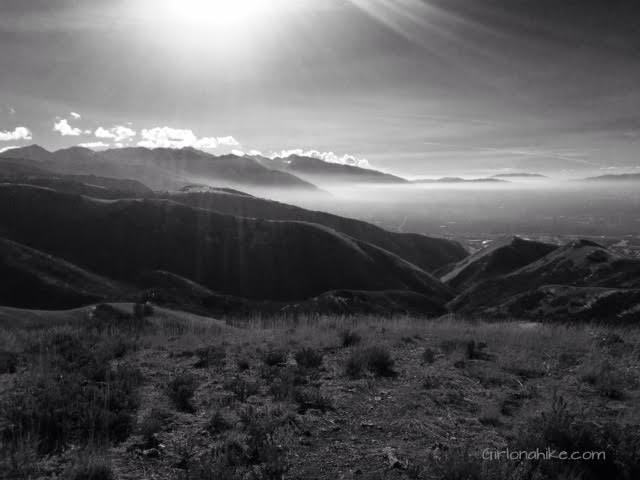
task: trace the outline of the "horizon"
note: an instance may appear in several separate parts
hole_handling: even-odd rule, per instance
[[[640,83],[640,69],[634,61],[640,38],[632,23],[640,9],[623,3],[524,1],[515,6],[506,0],[445,2],[441,0],[420,1],[334,0],[318,4],[309,0],[175,1],[124,0],[76,2],[65,0],[23,2],[3,0],[0,51],[5,63],[0,80],[0,150],[35,142],[53,150],[78,145],[94,149],[130,146],[165,147],[191,146],[215,154],[237,151],[267,155],[297,151],[331,156],[332,161],[360,165],[406,177],[462,175],[476,176],[513,171],[542,173],[563,172],[578,175],[602,171],[627,172],[639,168],[637,150],[640,137],[640,118],[634,108],[640,101],[635,85]]]

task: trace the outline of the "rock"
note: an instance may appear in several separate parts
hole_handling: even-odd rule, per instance
[[[159,458],[160,456],[160,451],[156,448],[149,448],[151,449],[146,449],[142,451],[142,455],[148,458]]]
[[[401,461],[396,455],[392,447],[384,447],[383,452],[386,456],[390,468],[405,469],[408,467],[408,461]]]

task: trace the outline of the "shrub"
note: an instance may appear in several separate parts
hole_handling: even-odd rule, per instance
[[[11,373],[15,373],[17,370],[18,360],[18,356],[16,353],[7,351],[0,351],[0,374]]]
[[[286,363],[287,359],[287,354],[286,350],[280,349],[274,349],[266,352],[263,357],[263,362],[268,366],[276,366],[281,365]]]
[[[99,458],[90,458],[86,459],[83,459],[69,469],[63,477],[69,480],[112,480],[115,478],[112,472],[110,464],[105,459]]]
[[[332,402],[321,394],[319,388],[312,388],[306,389],[296,388],[293,393],[293,397],[298,406],[298,413],[303,414],[308,410],[312,409],[324,412],[329,410],[333,410]]]
[[[292,400],[293,398],[296,386],[306,383],[306,379],[301,375],[297,368],[286,368],[274,375],[270,382],[269,389],[270,394],[274,397],[275,400],[282,401]]]
[[[435,353],[432,349],[427,347],[423,350],[422,355],[422,362],[427,364],[431,364],[435,362]]]
[[[244,357],[241,357],[236,360],[236,364],[239,370],[241,371],[245,371],[250,369],[250,362],[248,358]]]
[[[362,377],[367,365],[366,361],[366,357],[359,351],[352,353],[347,359],[345,365],[345,373],[348,377],[352,379],[356,379]]]
[[[258,393],[259,391],[259,386],[257,383],[248,381],[244,379],[241,376],[237,375],[235,377],[225,380],[224,384],[224,388],[234,393],[240,402],[244,402],[249,397]]]
[[[382,377],[391,377],[396,376],[396,372],[393,369],[395,363],[387,349],[380,346],[372,346],[365,350],[367,366],[368,368],[374,375]]]
[[[194,365],[195,368],[206,368],[212,366],[212,365],[221,366],[223,365],[226,358],[226,352],[223,346],[208,346],[198,349],[195,353],[198,359]]]
[[[490,360],[491,356],[484,351],[487,347],[486,343],[482,342],[476,342],[475,340],[471,340],[466,343],[465,351],[467,359],[472,360]]]
[[[610,399],[617,400],[624,398],[625,394],[625,386],[627,383],[623,375],[607,361],[585,368],[581,376],[583,381],[595,387],[596,391],[602,396]]]
[[[217,435],[232,428],[233,428],[233,424],[228,420],[225,417],[220,410],[216,410],[207,423],[206,430],[212,435]]]
[[[357,345],[361,342],[361,336],[357,332],[349,330],[345,330],[340,333],[340,337],[341,343],[343,347],[349,347]]]
[[[168,396],[175,407],[180,411],[191,413],[195,412],[195,408],[192,402],[198,383],[196,377],[193,375],[188,373],[184,373],[177,376],[172,380],[169,383],[167,387]]]
[[[374,375],[380,377],[395,377],[397,374],[393,369],[395,363],[388,350],[381,346],[373,346],[353,352],[347,360],[345,367],[345,373],[351,378],[357,378],[363,375],[365,368]]]
[[[22,376],[0,407],[0,425],[6,426],[2,432],[3,438],[11,445],[15,445],[25,438],[35,438],[40,453],[48,453],[62,448],[71,442],[83,442],[90,439],[95,442],[118,442],[124,440],[131,432],[138,403],[137,387],[142,380],[139,370],[122,366],[114,369],[105,364],[101,366],[93,355],[72,336],[54,336],[51,343],[59,347],[56,354],[51,354],[51,364],[45,371],[36,373],[29,372]]]
[[[304,368],[313,369],[318,368],[322,365],[323,359],[323,355],[312,348],[305,347],[295,353],[295,359],[298,365]]]
[[[558,478],[573,478],[588,479],[613,478],[628,479],[637,478],[640,474],[640,432],[632,425],[622,426],[615,424],[600,425],[579,420],[562,397],[555,395],[549,409],[538,417],[530,419],[518,436],[519,444],[515,446],[520,450],[532,451],[538,448],[542,450],[549,448],[559,451],[604,452],[605,458],[581,461],[566,462],[560,461],[529,461],[516,466],[529,478],[553,479]]]

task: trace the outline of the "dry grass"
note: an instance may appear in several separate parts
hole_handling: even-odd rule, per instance
[[[126,437],[91,443],[91,449],[108,459],[113,478],[244,478],[332,478],[362,473],[362,478],[464,478],[464,471],[475,472],[473,478],[515,478],[508,464],[493,465],[480,460],[482,449],[518,445],[517,439],[531,430],[530,424],[554,408],[554,399],[562,398],[573,421],[566,434],[599,439],[583,422],[637,429],[640,424],[639,372],[640,364],[640,330],[603,327],[471,322],[450,317],[435,321],[402,317],[393,319],[369,318],[311,317],[296,320],[255,318],[233,325],[156,308],[150,316],[151,327],[129,339],[114,329],[97,334],[76,323],[56,328],[8,328],[0,349],[18,355],[16,372],[0,374],[0,402],[36,373],[61,368],[57,353],[30,350],[63,333],[79,340],[82,346],[92,338],[92,356],[102,352],[105,368],[116,369],[123,365],[141,371],[142,382],[131,390],[137,398],[134,427],[128,427]],[[42,457],[33,447],[35,430],[19,438],[2,437],[3,465],[19,471],[20,459],[30,458],[29,468],[52,475],[72,468],[67,441],[50,457]],[[537,469],[538,479],[570,474],[532,464],[519,467]],[[359,375],[345,376],[345,368],[355,358],[364,361]],[[626,474],[634,467],[633,455],[620,453]],[[358,343],[345,346],[345,332],[357,333]],[[528,433],[531,445],[548,441]],[[606,437],[610,444],[635,441],[631,437],[615,440]],[[61,386],[59,377],[48,377],[53,386]],[[377,352],[375,362],[361,352]],[[583,478],[591,478],[592,470],[584,470]]]

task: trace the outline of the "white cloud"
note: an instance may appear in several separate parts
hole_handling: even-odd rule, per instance
[[[70,112],[71,117],[77,120],[78,120],[82,118],[80,114],[75,112]]]
[[[132,129],[121,125],[117,125],[109,129],[102,127],[97,128],[94,133],[97,138],[113,139],[117,142],[121,142],[132,138],[138,133]]]
[[[101,141],[96,141],[98,142],[94,142],[80,143],[79,146],[81,147],[93,149],[98,148],[106,148],[110,146],[106,143]]]
[[[190,147],[208,150],[217,148],[220,146],[238,146],[239,144],[232,136],[218,137],[206,137],[198,138],[190,129],[176,129],[166,126],[164,127],[157,127],[150,129],[143,129],[141,133],[142,139],[137,145],[149,148],[179,148]]]
[[[1,153],[14,149],[21,148],[17,146],[8,146],[6,147],[0,147],[0,153]]]
[[[365,159],[356,157],[350,154],[338,155],[333,152],[321,152],[316,150],[290,149],[268,155],[271,158],[285,158],[293,155],[309,157],[319,159],[329,163],[333,163],[358,167],[363,168],[372,168],[367,159]]]
[[[59,132],[63,136],[77,136],[81,135],[82,131],[80,128],[71,127],[66,119],[61,119],[54,123],[53,130]]]
[[[32,140],[32,135],[31,131],[27,128],[22,126],[18,126],[12,131],[0,131],[0,141]]]
[[[236,139],[231,136],[226,136],[224,137],[219,137],[218,136],[217,141],[219,145],[228,146],[237,146],[241,145],[236,141]]]
[[[238,150],[232,150],[232,154],[239,156],[266,156],[259,150],[252,149],[245,152],[246,151]]]

